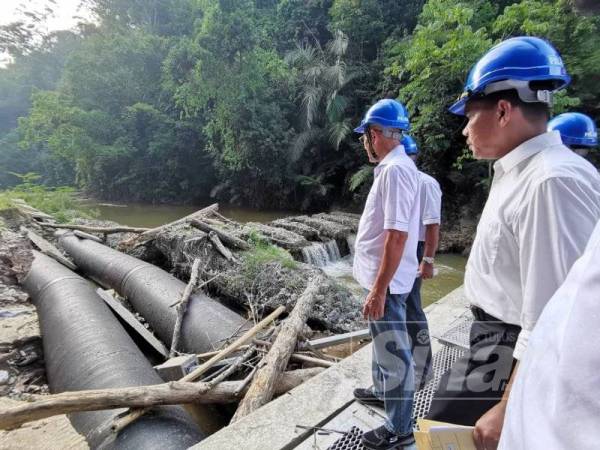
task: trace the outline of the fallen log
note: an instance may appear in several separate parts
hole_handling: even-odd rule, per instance
[[[214,231],[208,232],[208,237],[211,242],[217,250],[227,261],[233,261],[235,258],[231,252],[228,248],[224,246],[219,237]]]
[[[284,312],[286,307],[280,306],[274,311],[236,340],[193,371],[183,377],[180,381],[187,382],[192,381],[197,379],[218,362],[225,358],[237,350],[242,346],[253,339],[256,335]],[[134,409],[122,415],[119,420],[121,424],[128,424],[137,419],[147,412],[147,408]],[[112,426],[118,428],[122,425],[117,424]]]
[[[65,229],[82,231],[88,233],[114,234],[119,233],[142,233],[149,230],[148,228],[142,228],[122,226],[114,227],[95,227],[82,225],[66,224],[58,224],[46,222],[39,222],[38,225],[51,228],[58,229]]]
[[[263,366],[259,368],[246,395],[240,404],[232,419],[232,423],[249,414],[271,400],[274,393],[274,387],[279,376],[284,371],[295,348],[298,335],[303,328],[323,282],[323,277],[319,275],[310,280],[305,290],[298,299],[290,315],[283,323],[280,331],[266,356],[262,362]]]
[[[222,382],[211,388],[208,383],[198,383],[178,381],[157,385],[111,389],[103,389],[69,392],[45,396],[45,398],[11,408],[0,410],[0,429],[5,430],[17,428],[26,423],[57,415],[79,412],[124,408],[124,407],[145,408],[161,405],[171,405],[195,403],[209,404],[214,403],[233,403],[239,399],[236,394],[243,381]],[[323,371],[322,367],[290,371],[283,374],[275,385],[275,394],[281,394],[286,392]]]
[[[252,247],[246,242],[238,238],[215,227],[205,223],[199,220],[192,220],[190,223],[191,226],[207,233],[210,235],[211,232],[215,233],[219,238],[225,245],[243,250],[247,250]]]
[[[182,295],[182,297],[176,307],[177,315],[173,331],[173,336],[169,353],[169,357],[174,357],[177,351],[179,345],[183,320],[183,318],[187,310],[187,305],[193,290],[197,283],[199,275],[200,259],[195,259],[192,267],[190,279]]]
[[[218,211],[218,204],[216,203],[177,220],[151,229],[144,232],[139,235],[125,241],[122,241],[119,245],[120,248],[132,248],[146,243],[154,239],[157,235],[166,230],[175,226],[183,225],[194,219],[198,219],[209,215]]]

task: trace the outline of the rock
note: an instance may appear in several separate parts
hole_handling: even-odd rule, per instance
[[[11,377],[10,376],[9,372],[5,370],[0,370],[0,385],[5,385],[9,383]]]

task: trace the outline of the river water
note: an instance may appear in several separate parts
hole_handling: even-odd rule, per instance
[[[201,208],[197,206],[184,206],[133,204],[121,205],[86,202],[86,206],[96,210],[99,214],[99,219],[114,221],[124,225],[139,227],[155,227],[170,222],[194,212]],[[466,258],[455,254],[441,254],[436,257],[437,276],[430,280],[425,280],[422,285],[422,301],[425,306],[439,299],[461,285],[463,281]],[[280,218],[299,214],[291,211],[269,211],[221,205],[218,208],[221,214],[233,220],[244,223],[249,222],[267,222]],[[350,255],[337,259],[329,253],[329,257],[324,264],[320,264],[326,273],[336,278],[357,295],[363,295],[362,288],[352,279],[352,259]]]

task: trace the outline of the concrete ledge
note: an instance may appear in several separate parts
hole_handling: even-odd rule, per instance
[[[262,450],[292,448],[312,434],[311,430],[296,429],[296,425],[319,426],[329,420],[353,401],[353,388],[371,385],[371,345],[369,344],[342,361],[251,414],[205,439],[191,448],[195,450],[206,449],[232,449],[237,448]]]

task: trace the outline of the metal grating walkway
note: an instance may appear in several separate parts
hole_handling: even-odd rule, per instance
[[[456,320],[456,324],[441,335],[436,337],[442,344],[459,347],[466,350],[469,349],[469,338],[471,326],[474,319],[470,312],[463,315]]]
[[[358,404],[356,410],[351,412],[351,415],[343,423],[351,426],[348,432],[327,447],[311,447],[314,448],[326,448],[329,450],[363,450],[364,448],[360,440],[362,433],[367,430],[379,426],[382,422],[384,412],[380,409],[375,407]],[[429,411],[430,405],[436,388],[442,376],[451,366],[455,361],[465,353],[465,350],[460,347],[445,345],[433,356],[432,366],[434,373],[433,378],[426,384],[424,388],[415,393],[413,415],[413,419],[424,417]],[[330,423],[324,427],[334,426],[338,429],[344,429],[344,427],[340,427],[341,423]],[[365,420],[366,415],[372,415],[371,421]],[[367,414],[361,412],[363,409],[367,411]]]

